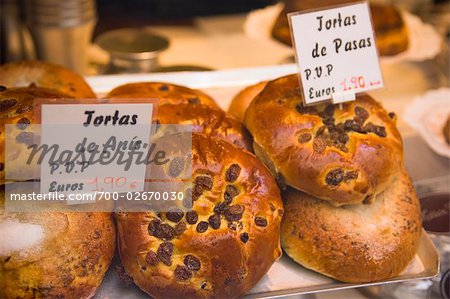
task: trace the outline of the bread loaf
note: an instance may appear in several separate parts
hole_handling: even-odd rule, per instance
[[[23,298],[90,298],[94,296],[111,262],[114,253],[115,243],[115,228],[110,213],[91,212],[87,213],[65,212],[12,213],[4,211],[5,193],[3,185],[0,191],[0,235],[0,298],[8,299]]]
[[[336,105],[324,104],[307,107],[302,106],[302,98],[297,75],[289,75],[269,82],[262,92],[257,96],[246,111],[245,124],[252,135],[255,154],[269,166],[282,185],[286,184],[330,202],[335,205],[366,203],[371,201],[373,196],[383,191],[392,181],[393,176],[397,173],[402,165],[403,157],[402,141],[396,126],[396,114],[388,113],[368,95],[359,95],[355,101],[342,104],[342,110]]]
[[[96,95],[91,88],[80,75],[64,67],[46,62],[38,61],[22,61],[18,62],[5,64],[0,66],[0,85],[7,87],[24,87],[33,86],[53,89],[71,97],[80,98],[96,98]]]
[[[193,89],[179,85],[161,82],[141,82],[139,83],[131,83],[119,86],[109,92],[106,97],[109,98],[142,98],[159,99],[159,105],[168,104],[201,104],[219,108],[213,99],[202,91]]]
[[[126,271],[140,288],[154,298],[237,298],[249,291],[261,278],[281,254],[279,243],[279,228],[283,211],[279,191],[273,178],[265,167],[251,154],[238,149],[226,142],[193,133],[192,146],[192,190],[185,191],[193,197],[193,209],[173,209],[165,212],[116,213],[118,229],[118,244],[121,260]]]
[[[335,207],[324,201],[294,189],[289,188],[284,195],[285,205],[285,214],[283,218],[281,236],[283,249],[293,259],[305,267],[341,281],[355,283],[373,282],[388,279],[400,274],[412,260],[418,247],[421,230],[421,217],[420,206],[416,197],[411,181],[405,172],[401,172],[384,192],[377,195],[373,203],[369,204],[340,207]]]
[[[247,87],[243,89],[237,94],[234,97],[228,109],[228,113],[233,116],[238,120],[243,121],[244,119],[245,112],[247,108],[250,104],[253,99],[261,92],[266,85],[268,81],[263,81],[256,84]]]

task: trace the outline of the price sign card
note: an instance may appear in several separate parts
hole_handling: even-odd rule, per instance
[[[303,89],[305,105],[312,104],[334,98],[343,101],[353,98],[356,93],[383,87],[383,83],[374,36],[368,2],[366,2],[323,10],[289,14],[288,17],[291,27],[293,42],[295,46],[296,56],[299,67],[301,82]]]
[[[41,145],[36,151],[43,159],[40,169],[41,176],[40,189],[42,193],[57,192],[64,194],[75,193],[87,193],[96,190],[107,192],[119,191],[123,192],[143,190],[146,176],[146,164],[134,161],[140,157],[145,157],[148,147],[153,109],[153,103],[118,104],[42,104],[42,128]],[[99,182],[104,182],[107,177],[111,182],[99,186]]]

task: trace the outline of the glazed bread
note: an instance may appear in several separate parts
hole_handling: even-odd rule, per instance
[[[229,116],[226,113],[219,109],[204,105],[180,104],[167,104],[160,106],[158,109],[157,120],[160,124],[177,124],[192,125],[193,132],[198,133],[202,133],[210,137],[218,138],[229,142],[236,146],[236,147],[250,151],[252,147],[248,133],[240,122]]]
[[[370,7],[372,19],[378,51],[381,56],[387,56],[396,55],[408,49],[408,31],[401,14],[394,6],[377,3],[370,3]],[[277,40],[287,45],[292,46],[289,23],[286,15],[291,12],[315,9],[323,8],[347,3],[358,2],[357,0],[297,0],[289,1],[284,1],[285,7],[276,20],[272,30],[272,36]]]
[[[376,37],[376,42],[379,53],[382,56],[394,56],[407,50],[409,45],[408,29],[399,10],[392,5],[372,4],[370,6],[372,19]]]
[[[177,85],[168,83],[156,82],[143,82],[139,83],[131,83],[119,86],[115,88],[107,94],[106,98],[146,98],[159,99],[159,105],[170,104],[202,104],[218,108],[218,106],[210,96],[199,90],[191,89],[187,87]]]
[[[403,158],[402,140],[396,126],[396,116],[392,113],[388,113],[368,95],[358,96],[355,101],[342,104],[342,111],[337,105],[323,104],[304,108],[297,75],[289,75],[269,82],[262,92],[257,96],[246,111],[245,124],[253,137],[253,145],[255,153],[273,172],[282,186],[286,184],[330,202],[335,205],[366,203],[371,201],[375,195],[384,190],[391,182],[394,175],[399,171]]]
[[[134,213],[122,212],[116,214],[118,233],[118,247],[122,263],[126,272],[142,290],[154,298],[237,298],[249,291],[261,278],[281,254],[279,242],[280,226],[283,209],[278,187],[267,168],[251,154],[238,149],[224,141],[193,133],[192,144],[192,190],[185,190],[192,195],[193,209],[173,209],[165,213],[143,212]]]
[[[253,99],[263,90],[267,83],[267,81],[263,81],[256,84],[249,86],[245,88],[235,95],[228,109],[228,113],[237,119],[243,122],[244,118],[245,112],[247,108],[250,104]]]
[[[61,212],[17,213],[6,212],[2,207],[0,211],[0,299],[19,298],[90,298],[94,296],[111,262],[114,253],[115,243],[115,227],[110,213],[80,213],[76,212],[66,213]],[[0,202],[4,205],[5,195],[4,188],[0,190]]]
[[[416,197],[411,181],[405,172],[401,172],[385,191],[376,196],[376,200],[372,204],[335,207],[324,201],[302,192],[289,188],[283,196],[285,204],[285,214],[283,218],[281,237],[283,249],[292,259],[307,268],[344,282],[357,283],[371,282],[383,280],[399,275],[403,271],[413,258],[417,249],[421,232],[421,215],[419,203]]]
[[[70,96],[52,89],[36,87],[8,88],[2,87],[0,90],[0,176],[0,185],[4,183],[5,179],[5,160],[11,167],[8,168],[10,178],[23,181],[24,180],[33,179],[34,166],[26,164],[30,151],[27,147],[34,142],[34,133],[30,131],[29,124],[36,124],[34,113],[33,101],[37,98],[70,98]],[[5,143],[6,135],[6,124],[16,125],[8,132],[14,136],[8,136],[8,140],[15,140],[15,144],[9,144],[11,150],[7,153],[10,155],[6,158],[6,147]]]
[[[449,115],[445,124],[442,131],[443,131],[444,138],[447,144],[450,145],[450,115]]]
[[[80,98],[96,98],[96,95],[90,87],[80,75],[70,70],[60,66],[45,62],[37,61],[24,61],[20,62],[4,64],[0,66],[0,85],[7,87],[27,87],[31,85],[34,86],[54,89],[71,97]]]

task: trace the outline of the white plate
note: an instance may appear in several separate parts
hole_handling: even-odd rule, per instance
[[[440,155],[450,158],[450,146],[446,143],[443,132],[443,128],[448,117],[450,117],[450,89],[446,88],[441,88],[441,89],[429,91],[422,96],[415,98],[413,103],[410,104],[405,111],[404,116],[404,120],[420,134],[433,151]]]

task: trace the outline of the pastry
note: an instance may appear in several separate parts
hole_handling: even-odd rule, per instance
[[[249,86],[245,88],[235,95],[228,109],[228,113],[236,118],[241,121],[243,121],[246,109],[254,98],[263,90],[267,83],[267,81],[263,81],[256,84]]]
[[[159,99],[159,105],[168,104],[201,104],[219,108],[218,107],[214,100],[210,96],[199,90],[191,89],[187,87],[177,85],[168,83],[156,82],[144,82],[140,83],[131,83],[119,86],[115,88],[107,94],[106,98],[144,98]]]
[[[281,185],[286,184],[337,205],[364,203],[370,202],[374,196],[384,190],[391,182],[393,177],[399,170],[403,160],[403,151],[401,137],[396,127],[396,116],[392,113],[388,113],[374,100],[366,94],[359,95],[355,101],[342,104],[342,110],[336,105],[324,104],[308,107],[302,106],[302,97],[297,75],[289,75],[269,82],[264,89],[253,101],[246,112],[244,123],[253,137],[253,146],[255,153],[273,171]]]
[[[204,105],[180,104],[167,104],[158,107],[157,120],[161,125],[169,124],[192,125],[192,131],[196,133],[203,133],[211,137],[218,138],[229,142],[239,148],[251,151],[251,144],[250,139],[242,124],[219,109]]]
[[[8,299],[17,298],[93,298],[111,262],[114,253],[115,243],[115,228],[110,213],[48,212],[41,212],[35,213],[29,212],[17,213],[5,212],[4,207],[5,193],[3,185],[0,191],[0,202],[2,206],[0,210],[0,298]]]
[[[40,87],[26,87],[12,88],[0,87],[0,159],[0,185],[4,183],[5,179],[5,161],[12,167],[8,167],[8,176],[16,180],[26,180],[33,179],[34,166],[26,163],[28,159],[30,151],[27,147],[34,142],[34,134],[30,130],[29,124],[36,124],[36,120],[34,112],[33,100],[39,98],[70,98],[70,96],[54,90]],[[6,151],[5,139],[11,140],[15,140],[15,144],[9,144],[8,158]],[[15,136],[6,136],[6,125],[15,125],[9,133]]]
[[[48,88],[56,90],[71,97],[80,98],[96,98],[96,95],[90,87],[80,75],[72,71],[61,66],[39,61],[23,61],[19,62],[5,64],[0,66],[0,85],[7,87],[25,87],[32,86]]]
[[[408,30],[401,14],[400,11],[391,5],[385,5],[372,3],[370,6],[373,25],[375,33],[376,42],[379,53],[382,56],[394,56],[407,50],[409,45]]]
[[[446,122],[443,128],[443,133],[445,140],[448,145],[450,145],[450,114],[449,117],[448,117]]]
[[[238,149],[226,142],[194,133],[192,137],[192,190],[186,190],[193,198],[193,209],[178,208],[163,212],[116,213],[118,232],[118,245],[120,257],[125,270],[139,288],[154,298],[238,298],[250,290],[262,277],[281,254],[279,243],[280,225],[283,210],[279,190],[268,169],[251,154]]]
[[[373,203],[364,205],[356,205],[341,207],[335,207],[324,201],[302,192],[290,188],[284,193],[285,213],[282,223],[281,241],[284,251],[295,261],[307,268],[344,282],[355,283],[364,283],[385,280],[401,274],[413,258],[418,247],[421,230],[421,210],[409,177],[402,170],[385,191],[377,195]]]

